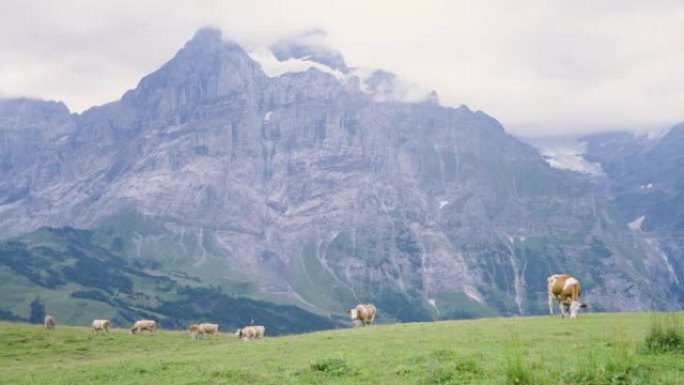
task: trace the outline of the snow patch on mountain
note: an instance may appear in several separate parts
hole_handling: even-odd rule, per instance
[[[644,214],[628,224],[628,227],[632,230],[640,230],[645,217]]]
[[[584,157],[586,150],[587,142],[579,141],[573,137],[543,137],[539,138],[520,138],[524,141],[538,149],[543,158],[551,167],[559,169],[564,169],[595,176],[602,175],[603,171],[600,164],[587,161]]]

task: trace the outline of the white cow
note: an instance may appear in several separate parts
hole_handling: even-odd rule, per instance
[[[135,334],[139,331],[149,331],[152,333],[150,334],[155,334],[156,326],[156,322],[153,320],[139,320],[134,323],[134,324],[129,330],[130,334]]]
[[[245,341],[250,341],[248,340],[263,338],[265,334],[265,327],[260,325],[253,326],[247,326],[236,330],[235,336],[239,337]]]
[[[92,325],[92,331],[95,332],[103,330],[108,333],[109,333],[109,329],[111,328],[111,322],[108,320],[93,320]]]
[[[44,326],[47,330],[51,330],[55,328],[56,324],[56,321],[54,316],[48,314],[48,315],[45,316],[44,321]]]
[[[200,337],[204,337],[206,334],[210,334],[216,337],[219,335],[219,324],[203,323],[201,324],[194,324],[190,325],[189,330],[193,339],[196,339]]]

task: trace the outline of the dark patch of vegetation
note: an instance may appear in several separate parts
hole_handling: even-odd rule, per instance
[[[327,375],[334,376],[346,376],[355,375],[358,373],[358,369],[356,369],[350,366],[341,358],[325,358],[316,361],[312,363],[310,367],[311,371],[316,372],[321,372]]]
[[[240,327],[252,324],[268,325],[267,334],[272,335],[278,335],[328,329],[338,326],[335,322],[327,318],[313,314],[295,306],[285,305],[278,305],[242,297],[235,297],[224,294],[217,288],[194,288],[185,286],[179,289],[178,294],[182,299],[167,301],[163,301],[161,305],[152,310],[169,317],[170,326],[176,328],[184,328],[190,323],[200,320],[210,318],[215,322],[227,326]]]
[[[13,321],[20,321],[27,322],[28,320],[19,316],[18,316],[13,313],[12,312],[0,309],[0,319],[4,320]]]
[[[580,362],[576,366],[576,370],[568,375],[565,383],[575,385],[626,385],[647,384],[654,383],[648,379],[651,374],[647,370],[638,366],[632,350],[625,341],[617,341],[616,348],[606,359],[599,359],[590,352],[585,356],[582,357]]]
[[[125,243],[122,237],[115,237],[112,241],[110,247],[112,251],[117,252],[122,252],[125,246]]]
[[[395,237],[395,244],[398,250],[402,251],[408,255],[410,264],[413,269],[418,269],[422,266],[421,251],[415,236],[411,230],[404,226],[399,226],[397,235]]]
[[[52,289],[64,283],[59,273],[51,268],[55,260],[60,261],[64,259],[56,252],[44,247],[39,247],[30,251],[23,243],[16,241],[5,241],[0,244],[0,264],[5,265],[17,274],[25,277],[30,281],[38,286]],[[50,260],[53,263],[45,263]]]
[[[603,241],[597,237],[593,237],[591,241],[590,248],[594,256],[600,260],[608,258],[612,255],[612,252],[608,249]]]
[[[684,328],[682,325],[681,317],[673,314],[664,316],[654,315],[651,321],[650,329],[644,340],[644,351],[657,354],[666,353],[684,353]]]
[[[506,383],[512,385],[539,385],[529,365],[526,357],[523,352],[517,351],[512,351],[507,353],[505,361],[504,374],[505,372]]]
[[[382,308],[382,312],[403,322],[416,322],[432,320],[432,316],[430,314],[423,306],[422,302],[415,300],[420,296],[410,296],[403,293],[398,293],[387,290],[383,290],[378,296],[373,299],[376,306]]]
[[[63,271],[65,278],[71,281],[87,287],[91,287],[98,288],[112,294],[116,290],[126,293],[131,293],[133,285],[131,280],[122,274],[122,272],[119,268],[81,254],[74,267],[66,267]]]
[[[419,384],[429,385],[436,384],[443,384],[466,385],[472,383],[483,375],[483,371],[479,365],[476,358],[463,356],[454,350],[444,349],[439,349],[424,357],[418,358],[414,364],[418,369],[424,372]]]
[[[73,292],[70,296],[74,298],[78,298],[89,299],[97,301],[106,303],[110,303],[110,299],[104,294],[100,291],[96,290],[81,290],[79,291]]]
[[[42,324],[44,320],[46,314],[45,310],[45,306],[38,297],[30,303],[30,309],[29,322],[35,324]]]

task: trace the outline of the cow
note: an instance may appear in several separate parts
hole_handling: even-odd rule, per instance
[[[153,320],[139,320],[134,323],[134,325],[128,331],[132,334],[136,334],[136,332],[141,331],[149,331],[152,333],[150,334],[155,334],[156,326],[156,322]]]
[[[217,337],[219,332],[219,324],[203,323],[201,324],[190,324],[189,330],[193,339],[197,339],[199,336],[204,337],[207,333]]]
[[[44,326],[46,330],[50,330],[54,329],[56,325],[56,321],[54,316],[48,314],[48,315],[45,316],[44,321]]]
[[[236,331],[235,335],[240,338],[244,341],[250,341],[248,340],[263,338],[265,334],[265,327],[259,325],[257,326],[247,326]]]
[[[373,325],[377,310],[375,306],[371,304],[360,304],[353,308],[348,310],[346,314],[349,314],[354,325],[358,326]]]
[[[94,333],[98,331],[104,331],[109,334],[109,330],[111,327],[111,322],[108,320],[93,320],[92,325],[92,332]]]
[[[586,308],[587,304],[580,303],[581,289],[580,283],[577,279],[566,274],[556,274],[548,277],[547,280],[549,313],[553,316],[553,301],[556,300],[559,304],[561,315],[564,319],[569,314],[569,318],[577,318],[577,313],[579,308]]]

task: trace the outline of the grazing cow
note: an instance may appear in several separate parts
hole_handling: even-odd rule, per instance
[[[236,331],[235,335],[243,339],[244,342],[249,340],[263,338],[265,334],[265,326],[247,326]]]
[[[354,308],[347,311],[350,316],[352,321],[356,326],[360,325],[363,326],[368,325],[372,325],[377,312],[377,310],[375,306],[371,304],[359,304]]]
[[[153,320],[139,320],[134,323],[134,324],[129,330],[130,334],[134,334],[139,331],[149,331],[152,333],[150,334],[155,334],[156,326],[156,322]]]
[[[219,324],[203,323],[201,324],[190,324],[189,330],[193,339],[197,339],[199,336],[204,337],[207,333],[217,337],[219,332]]]
[[[553,301],[556,300],[558,302],[562,317],[564,318],[569,314],[570,318],[577,318],[577,313],[579,308],[587,308],[586,304],[580,303],[581,287],[578,280],[566,274],[557,274],[547,277],[549,313],[553,316]]]
[[[48,315],[45,316],[44,321],[44,326],[46,330],[50,330],[54,329],[56,325],[56,321],[54,317],[54,316],[48,314]]]
[[[111,322],[108,320],[93,320],[92,325],[92,332],[94,333],[98,331],[102,331],[102,330],[108,333],[109,333],[109,329],[111,328]]]

